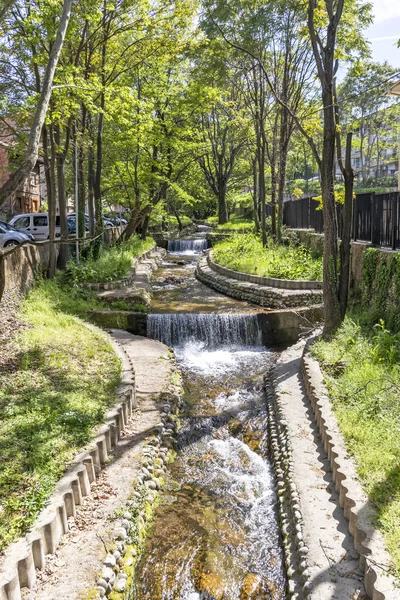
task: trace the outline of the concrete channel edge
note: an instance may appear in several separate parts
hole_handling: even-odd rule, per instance
[[[394,577],[389,574],[390,558],[386,549],[382,535],[373,525],[374,510],[368,501],[357,479],[355,467],[345,448],[345,444],[336,419],[331,407],[330,401],[323,382],[323,377],[318,362],[310,355],[309,349],[314,340],[310,340],[305,346],[301,361],[301,372],[307,395],[311,405],[323,444],[331,466],[336,489],[339,495],[339,503],[348,522],[348,529],[354,540],[354,547],[360,556],[360,565],[364,573],[364,585],[367,593],[371,600],[400,600],[400,590]]]
[[[67,518],[75,514],[76,506],[82,504],[82,498],[90,493],[92,482],[96,481],[97,475],[103,468],[107,461],[109,453],[116,446],[136,404],[135,376],[133,366],[129,358],[121,346],[108,336],[107,338],[122,363],[121,380],[116,390],[116,405],[107,413],[105,422],[100,428],[97,435],[87,450],[78,454],[74,459],[66,474],[58,483],[48,505],[38,517],[31,531],[23,538],[14,543],[8,548],[0,576],[0,600],[21,600],[21,588],[32,589],[36,581],[36,569],[42,570],[45,565],[46,555],[54,553],[62,537],[68,530]],[[105,333],[93,325],[83,324],[105,336]]]
[[[302,600],[306,597],[309,586],[307,567],[307,559],[308,549],[303,539],[302,517],[299,496],[293,477],[293,463],[290,438],[287,427],[287,423],[280,405],[275,372],[275,366],[271,366],[265,376],[264,381],[268,418],[269,448],[273,464],[277,490],[278,504],[278,512],[282,537],[282,543],[287,581],[287,596],[292,600]]]

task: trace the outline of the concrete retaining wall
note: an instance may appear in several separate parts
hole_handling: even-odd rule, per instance
[[[365,496],[357,477],[356,468],[345,447],[344,441],[323,382],[323,377],[317,362],[307,351],[307,345],[301,363],[303,381],[328,458],[331,467],[336,489],[339,495],[339,502],[348,521],[348,529],[354,540],[354,548],[360,556],[360,565],[364,573],[364,583],[367,594],[373,600],[400,600],[400,592],[397,581],[389,574],[391,561],[381,535],[374,526],[376,519],[375,511]]]
[[[295,310],[280,310],[263,313],[258,313],[259,324],[262,330],[263,344],[269,347],[286,347],[296,342],[300,335],[310,332],[315,326],[315,324],[321,322],[323,317],[323,312],[321,307],[311,307]],[[122,311],[94,310],[91,315],[91,320],[99,326],[106,328],[119,328],[124,329],[133,334],[147,337],[147,321],[148,315],[144,313]]]

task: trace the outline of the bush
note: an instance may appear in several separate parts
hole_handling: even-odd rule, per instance
[[[104,282],[120,280],[128,276],[131,270],[133,259],[151,248],[154,244],[154,240],[150,237],[143,240],[137,235],[122,243],[108,248],[103,247],[100,251],[98,258],[94,259],[91,253],[86,260],[82,260],[78,265],[72,258],[68,263],[67,267],[64,274],[64,281],[74,284],[81,284],[85,282]]]
[[[333,407],[346,443],[347,450],[355,458],[358,476],[377,512],[377,525],[384,535],[392,558],[395,574],[400,577],[400,404],[399,400],[400,390],[400,335],[390,331],[382,320],[374,327],[366,323],[365,313],[352,312],[330,341],[321,340],[311,347],[312,352],[320,362]]]

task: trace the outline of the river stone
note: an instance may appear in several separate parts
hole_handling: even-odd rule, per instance
[[[112,568],[108,567],[104,567],[102,573],[102,578],[100,578],[106,581],[106,582],[111,580],[112,576],[115,575]]]
[[[126,539],[128,534],[127,533],[126,529],[122,527],[119,527],[116,531],[118,539],[123,540],[125,540]]]
[[[97,588],[100,598],[101,598],[105,597],[106,593],[106,589],[102,588],[104,587],[97,586]]]
[[[114,585],[114,589],[119,592],[121,592],[125,591],[127,583],[126,579],[125,578],[121,578],[119,577]]]
[[[156,490],[157,488],[157,486],[154,480],[151,480],[146,482],[147,487],[150,489]]]
[[[116,564],[116,558],[114,555],[110,554],[108,556],[107,554],[105,561],[104,559],[104,564],[106,567],[110,567],[113,568]]]
[[[129,520],[128,519],[124,519],[121,524],[123,528],[124,527],[127,530],[129,530],[130,526]]]
[[[104,578],[100,578],[97,582],[97,586],[100,588],[104,589],[104,591],[106,591],[108,587],[108,583],[107,582]]]

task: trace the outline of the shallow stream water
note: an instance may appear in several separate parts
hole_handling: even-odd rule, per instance
[[[171,311],[169,297],[162,315],[162,302],[158,301],[158,313],[153,320],[153,336],[173,345],[183,374],[185,391],[180,430],[177,439],[177,458],[170,468],[150,535],[135,574],[132,600],[285,600],[285,577],[283,569],[273,476],[268,458],[267,419],[263,389],[263,376],[273,356],[269,350],[260,346],[261,337],[256,316],[249,306],[235,301],[231,311],[217,314],[178,314],[178,310]],[[156,291],[162,277],[168,276],[168,267],[164,266],[154,279]],[[180,295],[186,300],[188,291],[182,288],[173,299],[177,310]],[[219,309],[227,299],[216,293],[216,305]],[[203,285],[194,283],[192,288]]]

